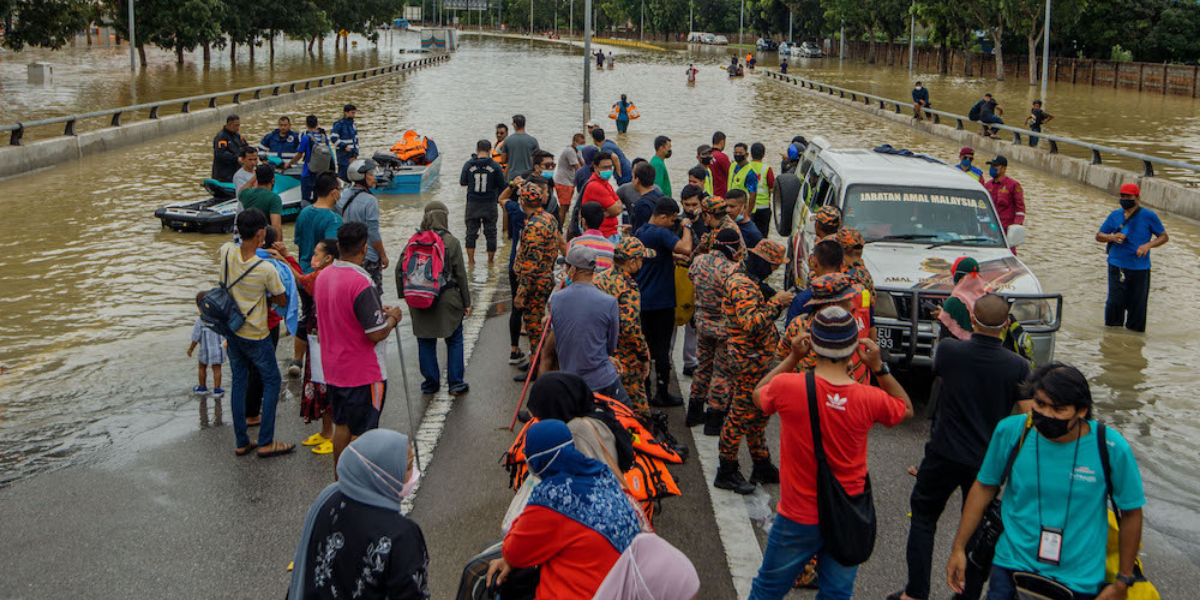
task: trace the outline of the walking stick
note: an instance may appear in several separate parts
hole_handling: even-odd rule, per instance
[[[513,432],[527,391],[530,385],[533,374],[537,369],[540,356],[547,334],[550,329],[550,321],[547,320],[541,336],[536,350],[533,355],[531,362],[521,394],[518,398],[518,402],[509,429]]]
[[[397,346],[399,355],[402,378],[402,384],[404,392],[408,417],[410,446],[413,450],[415,466],[419,469],[422,469],[420,462],[419,449],[415,433],[415,424],[412,415],[410,395],[408,389],[407,373],[405,363],[402,340],[398,326],[394,330],[397,341]]]

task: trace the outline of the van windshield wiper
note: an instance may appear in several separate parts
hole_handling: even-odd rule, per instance
[[[886,235],[872,241],[883,241],[906,240],[929,239],[938,237],[938,234],[897,234],[893,235]]]
[[[961,238],[953,240],[949,240],[936,242],[927,247],[927,249],[931,249],[949,245],[991,241],[991,239],[986,237],[969,237],[965,238]]]

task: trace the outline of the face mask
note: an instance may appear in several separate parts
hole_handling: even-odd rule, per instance
[[[599,172],[600,178],[604,180],[609,180],[613,175],[613,170],[605,170]]]
[[[671,158],[673,151],[669,150],[668,151],[665,155],[664,158],[667,159]]]
[[[408,480],[404,483],[400,493],[401,498],[409,497],[413,494],[419,481],[420,471],[418,467],[414,464],[412,468],[412,472]]]
[[[1034,410],[1032,413],[1032,419],[1033,425],[1038,431],[1041,434],[1048,439],[1058,439],[1068,434],[1073,427],[1071,419],[1059,419],[1047,416]]]
[[[915,86],[916,91],[917,90],[921,90],[922,88],[922,86]]]
[[[552,170],[542,170],[541,173],[542,177],[546,178],[547,179],[552,179],[554,175],[554,171]]]
[[[713,157],[710,156],[706,157],[701,157],[700,159],[700,163],[704,165],[708,165],[712,162],[712,158]]]
[[[577,145],[576,148],[578,151],[582,152],[586,147],[586,145]]]
[[[746,160],[746,155],[744,154],[736,154],[735,157],[736,162],[740,163]]]
[[[527,465],[530,465],[530,470],[541,479],[543,474],[556,459],[562,449],[573,444],[573,440],[572,440],[538,453],[531,455],[526,458]],[[535,471],[532,467],[532,459],[553,452],[554,456],[544,465],[540,471]]]
[[[965,168],[970,168],[972,164],[972,159],[970,158],[964,158],[960,160],[960,165]]]
[[[690,220],[694,221],[697,217],[697,213],[693,211],[684,211],[684,216]]]
[[[993,166],[989,168],[989,175],[994,179],[998,177],[999,176],[999,172],[997,167]]]
[[[1137,202],[1135,199],[1129,199],[1123,198],[1119,200],[1119,202],[1121,207],[1126,210],[1133,208]]]

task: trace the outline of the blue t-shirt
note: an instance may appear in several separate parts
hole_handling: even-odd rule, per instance
[[[514,262],[518,245],[525,223],[526,215],[521,208],[518,201],[509,199],[505,202],[504,209],[508,217],[509,223],[510,254],[509,263],[510,270]]]
[[[302,177],[310,177],[309,165],[313,150],[314,145],[319,144],[328,144],[327,135],[322,131],[316,132],[306,132],[301,136],[299,146],[295,152],[303,153],[303,164]]]
[[[736,223],[742,235],[745,245],[747,249],[753,249],[757,244],[763,240],[763,236],[753,221],[749,219],[745,221]]]
[[[645,311],[672,308],[676,307],[673,250],[681,239],[668,229],[656,225],[648,224],[637,230],[636,235],[646,248],[656,251],[656,257],[652,259],[644,259],[642,266],[635,277],[641,292],[641,310]]]
[[[805,304],[813,299],[813,292],[811,287],[806,287],[800,291],[797,292],[787,312],[785,320],[785,327],[789,325],[794,318],[811,314],[813,307],[806,307]]]
[[[617,178],[618,184],[629,183],[632,179],[632,165],[623,152],[615,142],[606,139],[600,146],[601,150],[606,151],[614,155],[617,159],[619,163],[621,171],[621,176]]]
[[[1120,232],[1128,237],[1122,244],[1113,244],[1108,255],[1108,264],[1129,270],[1147,270],[1151,268],[1150,252],[1139,258],[1136,253],[1138,247],[1149,242],[1152,238],[1163,234],[1165,230],[1157,214],[1144,206],[1123,229],[1121,225],[1125,219],[1124,209],[1116,209],[1106,218],[1099,231],[1107,234]]]
[[[1031,429],[1016,459],[1002,502],[1003,533],[997,545],[994,563],[1006,569],[1038,572],[1078,592],[1097,593],[1105,583],[1105,549],[1108,535],[1106,485],[1096,434],[1096,422],[1088,420],[1092,430],[1076,442],[1060,444],[1043,439],[1036,429]],[[1145,504],[1142,482],[1135,458],[1126,440],[1115,429],[1107,428],[1106,435],[1116,505],[1123,510],[1137,509]],[[994,486],[999,484],[1009,456],[1023,432],[1026,416],[1018,415],[1004,419],[996,428],[977,478],[980,483]],[[1056,566],[1039,562],[1037,556],[1041,526],[1062,529],[1063,541],[1060,564]],[[1068,493],[1070,497],[1070,515],[1066,514]]]
[[[641,196],[633,208],[631,224],[632,230],[636,232],[650,220],[657,206],[658,199],[662,198],[665,196],[656,189],[652,189],[651,191]]]
[[[555,350],[561,371],[579,374],[593,391],[601,390],[614,384],[620,377],[609,358],[616,351],[619,328],[619,309],[615,298],[597,289],[594,285],[585,283],[575,283],[553,294],[549,300],[551,325],[555,335]]]
[[[341,216],[332,210],[310,205],[302,209],[295,223],[294,240],[299,249],[299,262],[303,273],[307,274],[312,272],[311,261],[316,246],[321,240],[329,238],[337,238],[337,231],[343,222]]]

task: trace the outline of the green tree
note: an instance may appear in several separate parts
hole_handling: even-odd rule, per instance
[[[917,3],[917,16],[930,31],[930,39],[940,41],[939,50],[939,71],[946,74],[949,70],[949,49],[953,42],[965,53],[969,53],[974,35],[974,19],[965,2],[948,2],[944,0],[934,0]],[[968,54],[965,57],[965,76],[970,77],[974,76],[972,62]]]
[[[95,17],[95,5],[87,0],[0,0],[0,28],[3,34],[3,46],[15,50],[20,50],[27,45],[57,49],[69,42],[75,33],[86,28]]]
[[[148,28],[138,31],[139,38],[165,49],[175,52],[177,65],[182,65],[184,61],[184,54],[207,42],[210,42],[220,36],[220,19],[226,8],[222,0],[141,0],[135,8],[135,16],[139,10],[149,13]]]
[[[1005,18],[1011,29],[1023,33],[1027,41],[1029,68],[1029,82],[1032,87],[1038,83],[1038,49],[1043,39],[1045,20],[1046,0],[1005,0],[1003,7]],[[1054,0],[1051,7],[1053,22],[1061,24],[1074,19],[1083,6],[1086,0]]]
[[[976,25],[986,31],[992,39],[994,47],[993,52],[995,58],[996,72],[996,81],[1005,81],[1005,74],[1003,53],[1004,19],[1004,5],[1007,0],[976,0],[967,3],[971,14],[975,19]]]

